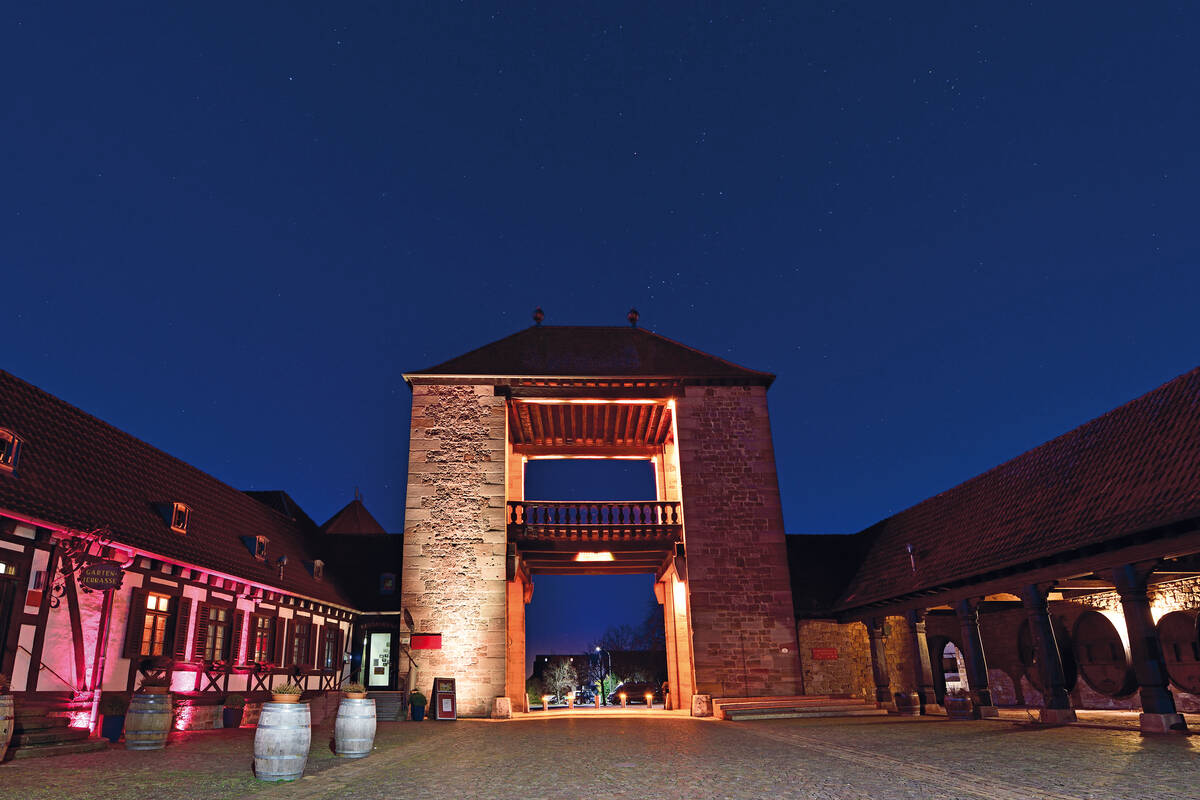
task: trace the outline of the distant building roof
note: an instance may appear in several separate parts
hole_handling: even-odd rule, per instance
[[[860,534],[870,540],[869,552],[838,604],[844,611],[1095,545],[1126,535],[1200,518],[1200,372],[1198,368],[1130,402],[982,474],[880,522]]]
[[[432,367],[407,373],[405,378],[447,376],[495,377],[648,377],[722,381],[770,385],[775,375],[746,368],[643,329],[634,327],[575,326],[534,326]]]
[[[382,527],[368,511],[357,496],[339,511],[321,527],[325,534],[373,534],[386,535],[387,531]]]
[[[309,567],[315,557],[307,541],[318,534],[302,511],[288,515],[277,510],[284,493],[245,493],[15,377],[0,370],[0,427],[11,429],[23,440],[19,463],[12,474],[0,474],[0,513],[6,512],[83,532],[107,526],[115,542],[136,547],[155,555],[315,599],[348,606],[347,598],[329,581],[315,579]],[[191,508],[186,533],[172,531],[165,511],[178,501]],[[251,553],[256,536],[269,538],[267,561],[256,560]],[[280,580],[278,558],[288,557]]]

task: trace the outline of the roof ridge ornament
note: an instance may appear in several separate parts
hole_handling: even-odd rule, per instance
[[[638,324],[639,317],[640,317],[639,313],[636,308],[631,308],[627,315],[627,318],[632,327],[636,328]]]
[[[545,317],[543,309],[539,306],[534,309],[532,316],[536,326],[540,327]]]

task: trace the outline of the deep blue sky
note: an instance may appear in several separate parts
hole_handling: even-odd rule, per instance
[[[536,304],[553,324],[622,324],[628,307],[638,306],[645,327],[780,378],[769,394],[788,532],[854,532],[1196,367],[1198,272],[1200,9],[1191,3],[917,4],[655,5],[610,2],[578,5],[356,3],[20,4],[0,18],[0,284],[5,302],[0,366],[242,488],[286,488],[320,521],[362,489],[369,507],[389,530],[402,527],[409,393],[400,372],[433,364],[526,326]]]

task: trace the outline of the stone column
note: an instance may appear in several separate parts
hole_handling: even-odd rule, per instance
[[[907,617],[913,629],[914,665],[916,684],[916,692],[919,698],[922,714],[937,713],[941,710],[936,699],[926,631],[925,611],[921,610],[908,611]]]
[[[1138,683],[1143,712],[1140,716],[1140,728],[1146,732],[1186,732],[1186,722],[1177,711],[1172,694],[1168,686],[1168,677],[1159,637],[1153,619],[1147,594],[1147,580],[1155,565],[1131,564],[1113,569],[1113,579],[1120,597],[1127,629],[1133,666]]]
[[[1044,706],[1039,712],[1041,723],[1061,724],[1076,721],[1076,715],[1065,687],[1066,680],[1061,658],[1047,604],[1047,594],[1048,586],[1029,584],[1021,589],[1021,599],[1027,615],[1040,678],[1043,686]]]
[[[961,626],[965,660],[969,686],[977,715],[982,718],[998,716],[998,712],[993,705],[988,680],[986,660],[979,629],[978,599],[965,599],[958,602],[955,609],[960,621]]]
[[[891,710],[895,710],[895,702],[892,696],[890,686],[890,678],[886,653],[886,641],[883,628],[884,619],[880,617],[872,617],[866,621],[869,638],[871,659],[876,701],[879,706]]]

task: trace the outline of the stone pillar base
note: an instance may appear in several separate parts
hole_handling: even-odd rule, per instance
[[[496,719],[508,719],[512,717],[512,703],[510,698],[506,697],[495,697],[491,713],[491,718]]]
[[[927,703],[924,708],[923,715],[946,716],[946,710],[942,705],[934,703]]]
[[[1041,708],[1039,711],[1039,721],[1044,724],[1057,725],[1072,723],[1077,721],[1077,716],[1074,709],[1048,708]]]
[[[877,707],[885,710],[891,714],[897,714],[897,708],[894,701],[888,701],[884,702],[878,701],[876,703]]]
[[[1141,713],[1139,717],[1139,724],[1142,732],[1151,733],[1187,733],[1187,726],[1182,715],[1178,713],[1161,714],[1157,713]]]
[[[999,716],[998,709],[994,706],[987,705],[989,706],[976,706],[975,709],[979,719],[998,718]]]
[[[711,717],[713,714],[712,701],[711,695],[703,694],[695,694],[692,698],[691,716],[696,717]]]

